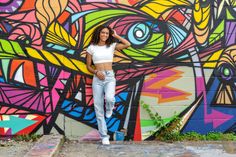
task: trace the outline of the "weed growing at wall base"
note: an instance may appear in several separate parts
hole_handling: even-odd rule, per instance
[[[38,140],[42,135],[34,134],[28,135],[30,134],[25,134],[27,135],[21,135],[15,136],[14,135],[13,140],[18,141],[28,141],[26,142],[31,141],[33,142]]]
[[[165,124],[163,118],[157,113],[154,114],[151,110],[149,105],[144,103],[145,102],[141,101],[141,106],[146,110],[150,117],[153,121],[155,126],[158,130],[157,132],[153,132],[153,134],[156,138],[156,140],[165,141],[165,142],[182,141],[236,141],[236,134],[234,133],[230,133],[212,132],[207,133],[209,134],[204,135],[194,132],[180,133],[181,123],[181,118],[176,115],[173,118],[169,123]]]

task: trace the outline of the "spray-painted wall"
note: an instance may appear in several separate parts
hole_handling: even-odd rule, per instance
[[[141,140],[150,139],[153,131],[157,131],[153,122],[141,104],[148,104],[154,114],[158,113],[167,124],[177,115],[182,118],[181,132],[195,131],[203,134],[213,131],[227,132],[236,130],[236,88],[235,84],[236,36],[236,2],[232,0],[99,0],[50,0],[0,0],[0,7],[0,135],[14,135],[36,133],[40,132],[46,134],[54,132],[69,135],[92,136],[97,126],[93,106],[93,101],[91,91],[91,85],[92,75],[86,70],[85,55],[85,50],[88,45],[95,27],[102,24],[108,25],[115,29],[117,33],[130,41],[132,46],[120,52],[116,52],[113,67],[117,77],[116,96],[116,107],[112,117],[107,120],[108,129],[111,136],[116,130],[126,129],[128,133],[127,138],[135,140]]]

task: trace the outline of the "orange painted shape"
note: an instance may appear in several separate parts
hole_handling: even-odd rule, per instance
[[[72,24],[71,27],[71,36],[74,37],[75,37],[77,33],[75,24]]]
[[[19,10],[19,12],[23,11],[27,11],[30,10],[35,9],[35,1],[37,0],[25,0],[24,3]]]
[[[183,14],[178,11],[177,10],[173,16],[173,18],[177,20],[179,23],[183,23],[185,20],[185,18]]]
[[[152,83],[152,84],[145,87],[146,88],[145,90],[149,89],[152,92],[146,91],[142,91],[142,95],[147,96],[154,97],[158,97],[158,101],[159,105],[161,103],[170,102],[174,101],[187,100],[191,93],[189,93],[180,89],[172,88],[174,87],[169,86],[170,83],[175,81],[182,77],[181,75],[183,72],[173,69],[169,70],[173,72],[175,72],[174,73],[164,77],[155,82]],[[169,97],[162,97],[167,93],[162,93],[159,91],[166,91],[172,93],[178,93],[178,95],[173,95]],[[158,77],[158,74],[152,74],[151,77],[144,81],[147,82],[151,81],[157,77]]]
[[[10,73],[10,79],[15,79],[13,78],[15,74],[19,67],[23,64],[23,75],[25,83],[28,85],[36,87],[36,80],[35,76],[34,66],[32,61],[24,60],[14,60],[11,62]]]
[[[60,24],[64,23],[68,18],[70,15],[70,13],[66,11],[64,11],[59,17],[58,19],[57,19]]]

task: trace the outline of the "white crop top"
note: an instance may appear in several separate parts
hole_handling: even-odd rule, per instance
[[[116,43],[112,43],[108,48],[107,45],[102,46],[96,45],[92,45],[92,44],[88,47],[86,51],[90,54],[92,55],[92,59],[94,63],[94,64],[108,62],[113,62],[113,57],[115,49]]]

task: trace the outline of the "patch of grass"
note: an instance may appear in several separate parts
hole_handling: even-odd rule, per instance
[[[175,133],[166,134],[163,136],[157,136],[159,137],[158,140],[170,142],[177,141],[236,141],[236,134],[234,133],[227,133],[215,132],[211,132],[205,135],[200,134],[195,132],[191,132],[183,133],[184,134],[177,132],[173,132]]]
[[[27,135],[18,135],[13,137],[12,140],[17,141],[28,141],[26,142],[31,141],[33,142],[38,140],[42,135],[34,134],[29,134],[31,135],[25,134]]]

